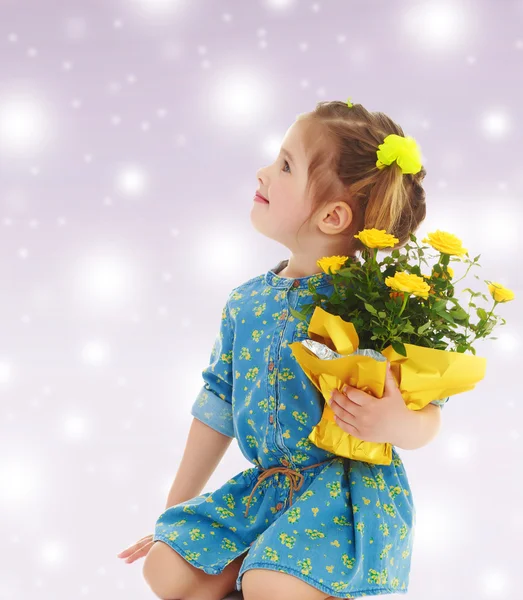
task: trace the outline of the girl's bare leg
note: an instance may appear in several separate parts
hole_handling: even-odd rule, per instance
[[[235,583],[245,555],[239,556],[226,567],[221,574],[210,575],[192,565],[165,543],[157,540],[149,551],[145,558],[143,569],[144,578],[155,595],[162,600],[221,600],[230,593],[235,591]]]

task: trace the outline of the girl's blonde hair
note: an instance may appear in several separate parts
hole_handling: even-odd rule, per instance
[[[376,164],[378,147],[390,133],[405,136],[400,126],[382,112],[369,112],[361,104],[355,104],[351,107],[340,101],[318,102],[314,111],[299,115],[298,120],[306,120],[305,144],[309,161],[307,191],[313,202],[310,218],[332,200],[347,201],[353,212],[353,222],[342,235],[347,235],[348,243],[346,253],[351,254],[363,250],[364,246],[353,236],[365,228],[383,229],[399,238],[399,243],[388,251],[402,247],[409,241],[409,234],[414,233],[426,216],[425,193],[421,184],[426,174],[424,167],[416,175],[404,174],[396,163],[379,170]]]

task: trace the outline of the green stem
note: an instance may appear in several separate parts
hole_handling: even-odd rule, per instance
[[[491,316],[495,308],[499,302],[494,300],[494,302],[493,306],[491,310],[487,316],[487,318],[483,327],[484,328],[480,330],[479,333],[482,333],[484,329],[488,323]],[[471,343],[476,340],[478,336],[478,332],[476,332],[476,334],[474,338],[470,343]]]
[[[409,296],[407,292],[404,292],[404,294],[403,303],[400,311],[398,315],[398,318],[402,314],[404,310],[408,300]]]
[[[373,263],[376,268],[377,273],[378,275],[378,279],[379,279],[381,283],[383,283],[382,274],[380,269],[379,268],[377,260],[377,254],[378,250],[376,247],[373,252]]]

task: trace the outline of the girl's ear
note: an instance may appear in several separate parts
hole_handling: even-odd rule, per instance
[[[340,201],[328,205],[322,212],[319,227],[325,233],[341,233],[350,226],[353,216],[352,208],[345,202],[338,202]]]

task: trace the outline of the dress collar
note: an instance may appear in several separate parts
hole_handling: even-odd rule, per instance
[[[315,289],[330,286],[332,280],[331,276],[326,273],[322,272],[312,275],[299,278],[289,278],[277,275],[281,270],[286,267],[289,261],[287,259],[280,261],[280,262],[266,273],[265,278],[266,283],[272,287],[283,289],[309,289],[309,283],[314,286]]]

